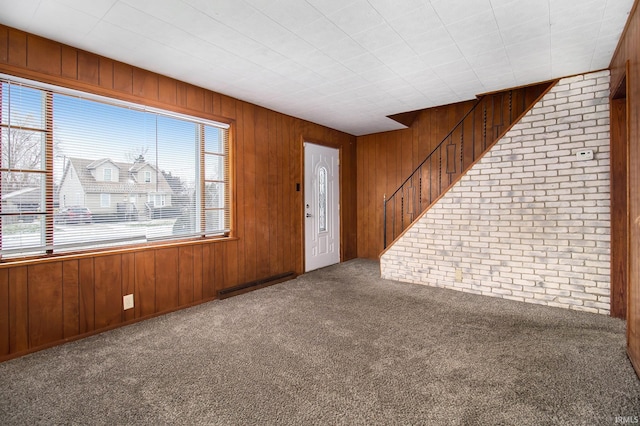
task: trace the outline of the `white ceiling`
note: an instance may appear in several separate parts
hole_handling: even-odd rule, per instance
[[[0,0],[0,23],[26,31],[282,112],[356,135],[396,129],[404,127],[385,116],[470,99],[479,94],[608,67],[634,0],[219,0]]]

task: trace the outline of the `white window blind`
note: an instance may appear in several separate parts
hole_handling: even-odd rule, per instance
[[[0,94],[2,98],[0,132],[2,138],[0,230],[0,252],[3,257],[30,255],[198,236],[222,235],[230,231],[229,149],[228,125],[31,82],[0,77]]]

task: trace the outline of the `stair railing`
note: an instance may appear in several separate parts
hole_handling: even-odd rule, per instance
[[[388,199],[385,194],[383,216],[384,248],[387,248],[388,236],[392,242],[430,205],[453,183],[455,178],[460,174],[488,149],[492,146],[504,128],[506,119],[511,125],[515,113],[513,103],[514,89],[497,94],[484,96],[478,99],[471,108],[443,139],[426,157],[395,191]],[[521,113],[525,107],[524,97],[522,98]],[[508,119],[504,114],[508,108]],[[478,135],[481,139],[478,144]]]

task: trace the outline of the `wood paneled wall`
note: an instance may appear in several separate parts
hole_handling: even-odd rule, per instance
[[[341,149],[341,257],[343,261],[356,257],[356,145],[354,136],[285,115],[157,74],[4,26],[0,26],[0,72],[179,112],[232,123],[234,183],[234,205],[233,238],[167,247],[155,247],[88,256],[62,257],[28,263],[0,263],[0,360],[80,336],[215,298],[219,290],[288,272],[302,273],[304,269],[302,206],[302,192],[296,191],[296,182],[303,186],[302,143],[307,140]],[[135,309],[122,311],[122,295],[134,293]]]
[[[628,256],[629,262],[627,296],[627,325],[628,353],[636,371],[640,376],[640,11],[636,0],[628,20],[626,27],[610,65],[611,73],[611,87],[617,88],[626,75],[627,152],[628,156],[628,202],[627,209],[629,220],[628,229],[629,235]],[[615,208],[621,195],[612,194],[612,208]],[[612,234],[612,239],[625,238],[625,236]]]

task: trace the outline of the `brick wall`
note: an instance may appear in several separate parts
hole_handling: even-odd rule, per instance
[[[609,314],[610,253],[609,108],[609,70],[563,79],[547,94],[442,198],[418,220],[381,256],[381,270],[383,278],[447,288],[496,297],[605,314]],[[575,154],[585,150],[593,150],[593,160],[578,160]]]

